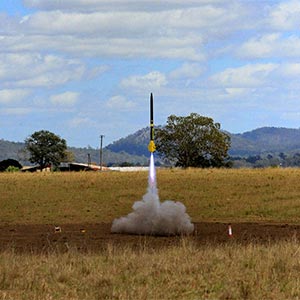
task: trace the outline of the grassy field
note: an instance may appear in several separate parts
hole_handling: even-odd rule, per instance
[[[82,300],[110,299],[279,299],[300,299],[300,281],[299,277],[300,265],[299,243],[295,241],[281,242],[275,245],[262,245],[252,244],[245,246],[233,244],[215,246],[197,247],[185,237],[180,246],[150,251],[144,243],[135,251],[129,248],[115,248],[109,245],[103,253],[85,255],[71,251],[63,254],[35,255],[16,255],[10,252],[0,254],[0,298],[14,300],[18,299],[31,300],[39,299]]]
[[[132,204],[136,201],[141,199],[147,189],[147,172],[119,173],[115,172],[103,173],[82,173],[0,174],[0,189],[1,193],[0,210],[0,223],[58,223],[109,222],[116,218],[124,215],[131,211]],[[300,223],[300,169],[218,170],[178,170],[173,170],[159,170],[157,175],[159,192],[161,201],[167,200],[181,201],[186,205],[187,211],[194,221],[219,221],[238,222],[256,221]]]
[[[98,253],[81,253],[71,249],[66,253],[24,254],[16,254],[13,249],[0,253],[0,299],[69,299],[87,300],[100,299],[300,299],[300,243],[296,239],[271,243],[260,244],[255,242],[242,245],[233,241],[224,245],[212,245],[196,246],[189,237],[182,238],[180,245],[159,249],[154,249],[147,246],[147,236],[137,249],[133,249],[128,246],[118,247],[108,244],[106,249]],[[38,223],[49,224],[60,223],[109,222],[130,212],[134,201],[141,199],[147,188],[147,173],[82,173],[0,174],[0,224]],[[193,221],[268,222],[300,223],[300,169],[225,170],[158,170],[158,184],[161,201],[169,199],[184,202]]]

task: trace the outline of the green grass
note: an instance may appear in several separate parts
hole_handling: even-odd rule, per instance
[[[99,173],[83,173],[78,173],[0,174],[0,188],[1,192],[0,209],[0,223],[61,223],[102,222],[110,222],[114,219],[129,213],[134,202],[141,199],[147,188],[147,172],[119,173],[115,172]],[[186,205],[187,211],[195,222],[200,221],[256,221],[300,223],[300,169],[222,170],[211,169],[201,170],[190,169],[186,170],[172,169],[174,170],[159,170],[157,174],[159,193],[161,201],[167,200],[181,201]]]

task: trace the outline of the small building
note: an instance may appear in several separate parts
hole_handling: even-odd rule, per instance
[[[62,171],[100,171],[100,166],[93,164],[78,163],[74,162],[69,162],[71,163],[61,163],[59,167],[59,170]],[[107,169],[106,167],[102,167],[102,170],[106,170]]]

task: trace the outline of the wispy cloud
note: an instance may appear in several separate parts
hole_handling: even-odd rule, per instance
[[[264,86],[266,83],[270,73],[276,69],[279,65],[272,63],[266,64],[254,64],[252,65],[248,64],[244,66],[236,68],[229,68],[219,73],[212,76],[211,81],[217,85],[220,86],[235,88],[256,87]]]
[[[292,1],[282,1],[280,2],[271,9],[268,21],[271,26],[275,29],[280,30],[292,30],[300,26],[300,5],[299,1],[295,0],[290,0]]]
[[[24,107],[9,107],[7,108],[0,108],[0,114],[5,115],[18,116],[23,115],[27,115],[33,112],[33,110],[32,108]]]
[[[145,90],[154,90],[166,85],[167,84],[167,80],[165,75],[160,72],[156,71],[154,71],[144,75],[134,75],[124,79],[121,82],[121,86],[128,89],[128,88],[132,89]]]
[[[88,117],[78,116],[77,116],[68,121],[68,123],[69,127],[74,128],[87,127],[91,127],[95,126],[96,123]]]
[[[204,72],[204,68],[200,65],[195,63],[184,63],[181,67],[170,72],[169,77],[172,79],[187,79],[196,78],[200,76]]]
[[[135,105],[133,101],[128,100],[123,96],[119,95],[111,97],[106,103],[106,106],[112,109],[121,110],[125,110],[133,108]]]
[[[185,9],[194,7],[214,5],[224,5],[228,4],[228,0],[187,0],[183,1],[179,0],[167,0],[163,1],[157,0],[129,0],[125,1],[121,0],[66,0],[62,1],[44,0],[23,0],[24,4],[29,7],[34,8],[45,10],[79,11],[84,12],[89,12],[97,10],[102,11],[109,11],[113,8],[117,11],[153,11],[153,12],[170,10],[179,9]]]
[[[73,106],[78,102],[79,98],[79,93],[68,91],[60,94],[52,95],[50,98],[50,102],[55,105],[62,106]]]
[[[27,97],[30,93],[30,91],[29,90],[19,89],[4,89],[0,90],[0,103],[3,104],[11,104],[19,101],[22,100]]]
[[[274,58],[278,57],[287,58],[300,58],[300,37],[295,34],[284,35],[279,33],[271,33],[273,34],[268,34],[257,37],[252,38],[240,46],[240,47],[236,52],[240,57],[245,58]]]
[[[35,52],[33,53],[12,52],[10,53],[5,53],[0,55],[0,82],[2,86],[11,87],[50,87],[67,83],[67,82],[80,79],[84,73],[85,67],[79,60],[67,59],[52,54],[44,55]]]
[[[28,124],[22,129],[32,132],[37,128],[36,112],[51,114],[51,126],[58,128],[62,127],[58,115],[63,111],[67,125],[61,129],[68,132],[67,136],[88,145],[86,134],[74,135],[87,125],[93,135],[100,135],[96,131],[104,128],[108,131],[106,142],[132,133],[128,131],[143,126],[143,115],[148,115],[147,106],[140,107],[141,100],[152,91],[159,100],[156,105],[158,122],[164,123],[169,114],[186,114],[193,112],[215,116],[219,122],[228,126],[227,130],[241,131],[257,124],[271,114],[269,121],[286,120],[287,127],[297,122],[287,117],[295,110],[295,117],[300,110],[298,105],[300,72],[299,62],[300,56],[300,3],[296,0],[259,1],[229,0],[127,0],[66,0],[62,1],[44,0],[22,0],[25,9],[13,12],[14,5],[9,13],[1,12],[0,18],[0,113],[10,113],[11,124],[20,124],[16,121],[22,117],[23,124]],[[256,118],[250,118],[249,109]],[[18,133],[17,128],[12,128],[11,132]],[[45,127],[50,121],[44,120]],[[14,115],[19,117],[15,122]]]

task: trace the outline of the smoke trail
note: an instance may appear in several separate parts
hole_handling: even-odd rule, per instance
[[[186,212],[185,206],[181,203],[168,200],[161,203],[158,196],[158,192],[156,184],[156,176],[153,153],[151,153],[149,170],[148,187],[147,192],[140,201],[136,201],[133,206],[133,211],[126,216],[114,220],[112,225],[111,232],[116,233],[146,234],[155,235],[167,235],[188,234],[194,231],[194,227],[190,218]]]

